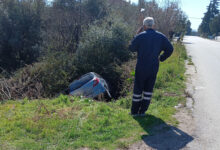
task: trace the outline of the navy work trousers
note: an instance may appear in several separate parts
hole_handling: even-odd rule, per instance
[[[145,114],[150,104],[152,95],[153,94],[153,90],[155,83],[157,75],[157,73],[155,73],[148,75],[140,73],[136,71],[135,78],[134,88],[132,101],[131,114]]]

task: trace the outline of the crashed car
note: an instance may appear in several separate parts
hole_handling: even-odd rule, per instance
[[[91,72],[82,76],[77,80],[76,80],[70,84],[69,89],[69,94],[75,96],[83,96],[91,98],[95,98],[106,93],[107,93],[108,96],[111,97],[108,86],[105,80],[99,75],[93,72]]]

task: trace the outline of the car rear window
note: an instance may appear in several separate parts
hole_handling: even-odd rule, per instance
[[[91,73],[87,73],[89,74],[86,74],[82,76],[77,80],[76,80],[72,83],[71,83],[70,87],[70,91],[72,91],[79,88],[94,78],[94,75]]]

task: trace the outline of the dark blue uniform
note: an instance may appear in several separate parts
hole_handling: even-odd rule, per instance
[[[154,85],[156,80],[157,73],[159,68],[159,61],[164,61],[171,55],[173,51],[173,47],[172,45],[167,38],[163,34],[156,31],[152,29],[149,29],[145,31],[136,36],[133,40],[129,48],[132,52],[137,52],[138,54],[137,59],[137,63],[135,73],[135,78],[134,91],[132,103],[131,113],[134,114],[144,114],[148,108],[149,106],[153,90]],[[162,50],[164,52],[161,54]]]

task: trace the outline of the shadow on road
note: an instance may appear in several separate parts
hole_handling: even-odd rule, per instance
[[[171,126],[167,124],[162,120],[161,119],[151,115],[147,115],[146,117],[134,117],[134,118],[140,125],[149,135],[142,135],[142,140],[150,147],[159,150],[178,150],[185,147],[186,145],[192,141],[193,141],[194,138],[181,130],[173,126]],[[153,126],[153,125],[158,125],[154,127]]]

